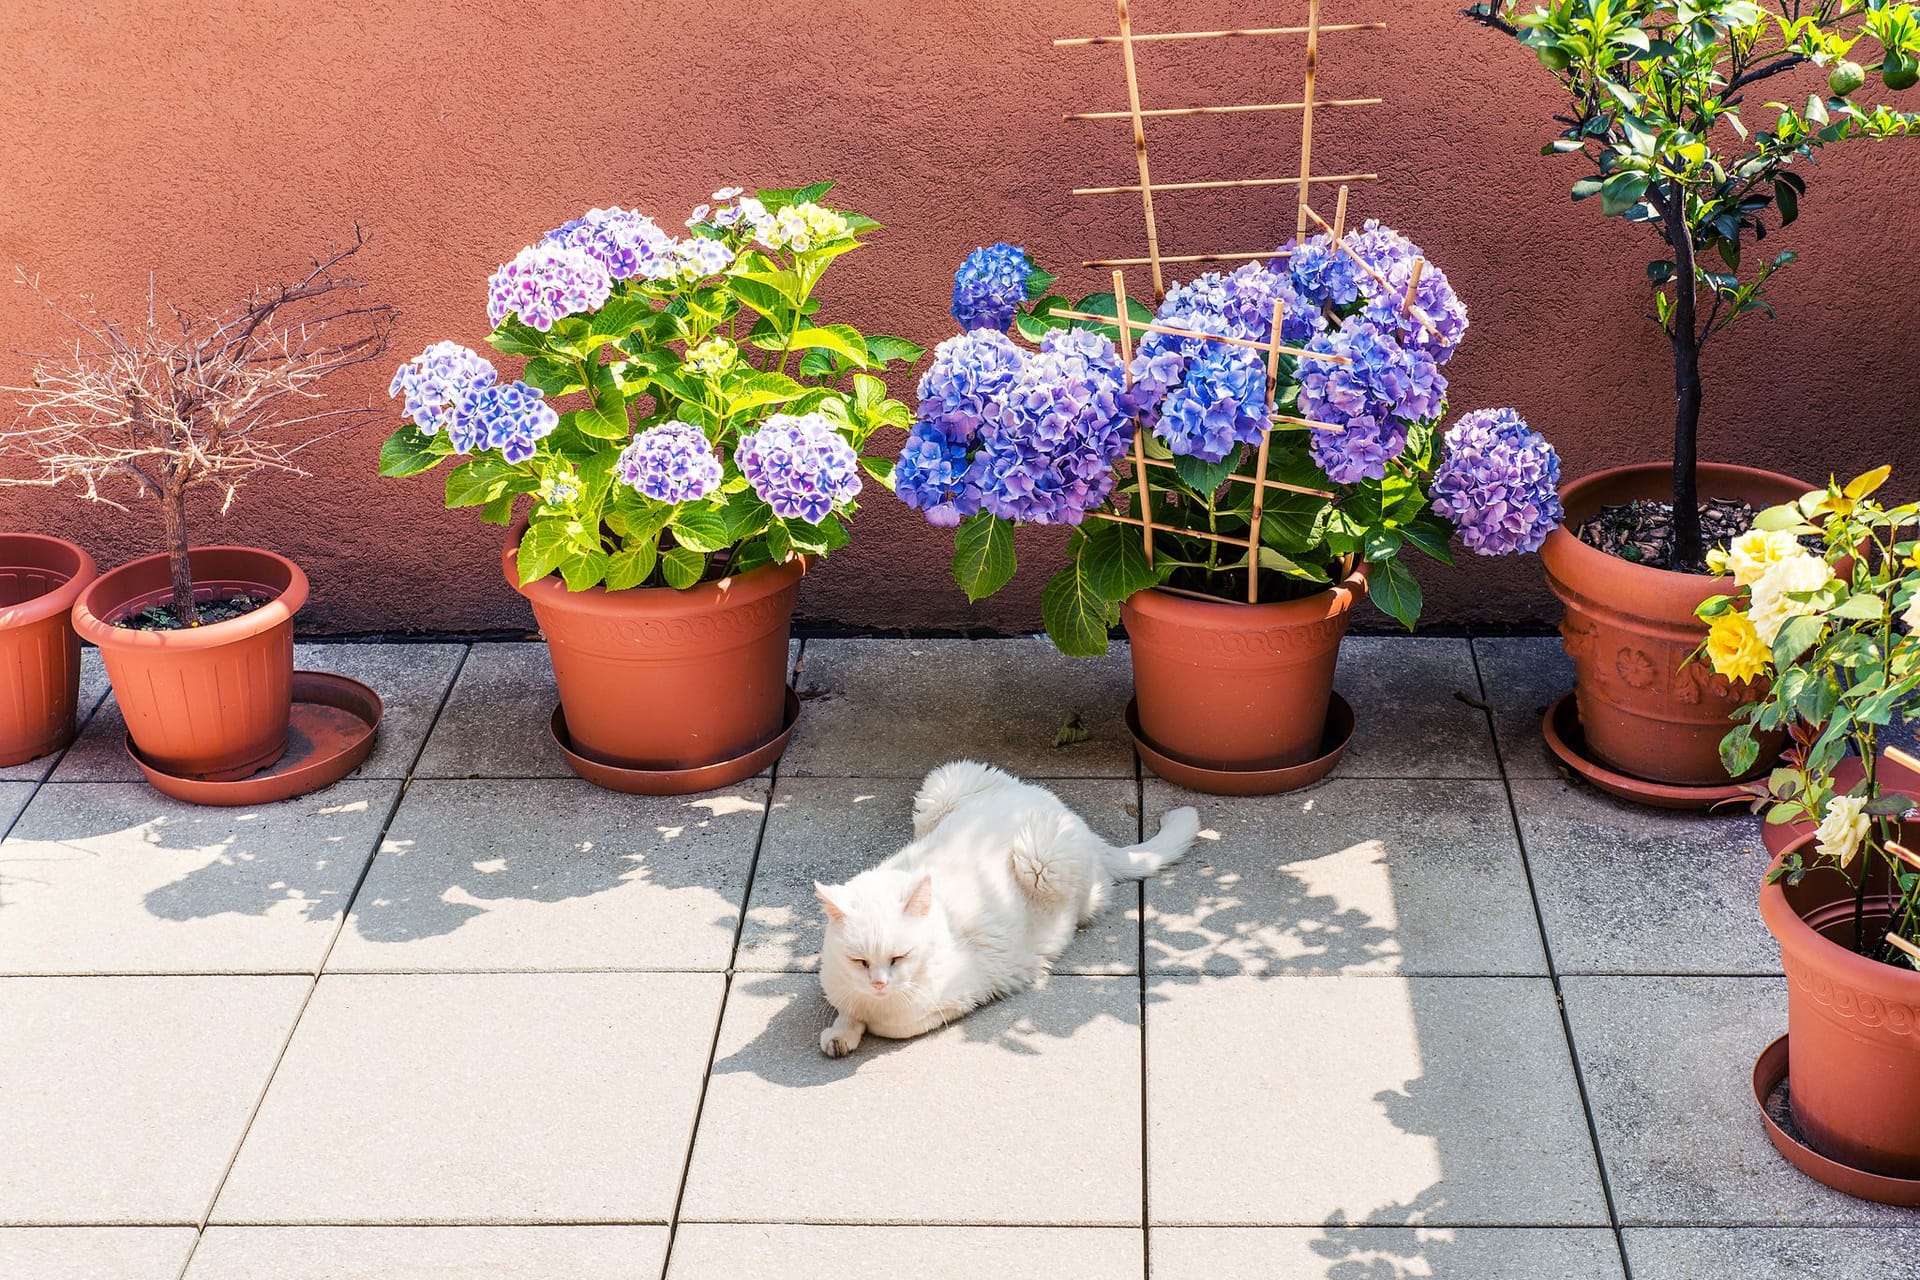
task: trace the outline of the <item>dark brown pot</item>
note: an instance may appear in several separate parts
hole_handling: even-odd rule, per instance
[[[1286,768],[1320,756],[1340,641],[1347,629],[1351,607],[1367,593],[1367,573],[1364,564],[1335,586],[1305,599],[1271,604],[1244,604],[1197,599],[1152,589],[1136,594],[1121,607],[1130,642],[1140,733],[1159,749],[1189,765],[1235,771]]]
[[[1611,469],[1577,480],[1561,490],[1567,526],[1551,532],[1540,553],[1550,587],[1567,608],[1561,628],[1565,648],[1575,664],[1578,712],[1588,751],[1618,772],[1660,783],[1695,786],[1725,783],[1728,779],[1717,752],[1734,708],[1764,695],[1765,683],[1736,683],[1718,675],[1704,661],[1687,663],[1708,632],[1694,611],[1705,598],[1735,590],[1731,577],[1680,573],[1634,564],[1582,543],[1571,531],[1602,508],[1645,498],[1671,499],[1671,463],[1655,463]],[[1796,499],[1814,487],[1773,472],[1738,466],[1702,464],[1699,469],[1700,498],[1740,498],[1762,508]],[[1777,737],[1764,742],[1754,774],[1770,769],[1783,741]]]
[[[1920,974],[1865,958],[1852,950],[1854,891],[1840,872],[1823,868],[1806,875],[1799,885],[1766,884],[1759,895],[1762,917],[1779,944],[1788,985],[1788,1040],[1792,1114],[1807,1143],[1820,1153],[1851,1168],[1897,1178],[1920,1178]],[[1869,929],[1888,920],[1894,901],[1885,864],[1876,867],[1869,881],[1866,909]],[[1811,836],[1792,846],[1810,854]],[[1904,835],[1910,841],[1920,834],[1911,824]]]
[[[292,698],[294,616],[305,603],[310,589],[305,573],[290,560],[262,549],[223,546],[192,549],[190,557],[196,603],[244,594],[272,598],[252,613],[227,621],[179,631],[136,631],[111,624],[172,597],[169,561],[164,554],[139,559],[103,575],[81,594],[73,610],[73,623],[80,636],[99,647],[128,731],[148,764],[176,776],[217,782],[243,778],[277,761],[285,751]]]
[[[60,539],[36,534],[0,533],[0,698],[0,767],[18,764],[63,748],[75,735],[81,648],[70,618],[73,603],[98,574],[94,561],[84,549]]]
[[[805,564],[798,559],[683,590],[652,588],[570,591],[557,575],[522,584],[516,569],[522,524],[509,537],[501,562],[508,582],[529,600],[549,648],[572,750],[607,765],[644,770],[696,770],[745,756],[782,733],[786,708],[786,679],[791,618]]]

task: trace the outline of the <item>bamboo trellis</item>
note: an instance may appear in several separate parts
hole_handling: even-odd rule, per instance
[[[1136,429],[1131,454],[1134,497],[1132,515],[1111,510],[1089,511],[1088,516],[1139,528],[1149,566],[1155,559],[1155,529],[1246,550],[1249,603],[1258,603],[1262,522],[1268,491],[1297,493],[1331,500],[1333,492],[1277,481],[1266,476],[1274,428],[1342,430],[1343,426],[1275,412],[1280,357],[1348,364],[1348,358],[1284,345],[1282,304],[1276,302],[1267,341],[1199,332],[1130,317],[1123,268],[1148,265],[1156,302],[1165,294],[1164,264],[1244,262],[1274,258],[1279,250],[1234,251],[1173,255],[1161,253],[1154,193],[1285,186],[1296,187],[1296,236],[1305,236],[1310,224],[1328,232],[1335,252],[1344,252],[1382,289],[1393,290],[1387,278],[1347,242],[1347,211],[1350,183],[1378,180],[1375,173],[1315,174],[1310,163],[1315,111],[1381,105],[1381,98],[1320,99],[1315,95],[1321,35],[1384,30],[1386,22],[1320,23],[1321,0],[1307,0],[1308,20],[1304,26],[1142,33],[1133,31],[1128,0],[1116,0],[1117,34],[1055,39],[1055,47],[1120,46],[1128,106],[1125,111],[1066,112],[1066,121],[1129,120],[1138,183],[1073,189],[1076,197],[1139,193],[1145,226],[1147,257],[1088,259],[1082,266],[1111,268],[1116,306],[1112,317],[1055,309],[1052,316],[1117,326],[1123,363],[1131,366],[1135,334],[1157,333],[1251,348],[1266,354],[1268,429],[1262,432],[1252,473],[1236,471],[1222,482],[1253,487],[1247,537],[1155,523],[1149,496],[1154,469],[1176,469],[1175,461],[1148,455],[1143,430]],[[1297,101],[1160,108],[1142,107],[1134,47],[1161,42],[1304,36],[1305,40],[1304,89]],[[1302,120],[1298,175],[1163,183],[1153,182],[1144,121],[1162,118],[1297,112]],[[1430,333],[1438,333],[1432,321],[1414,303],[1425,262],[1416,258],[1401,304],[1404,313]],[[1310,198],[1313,186],[1337,184],[1336,214],[1331,224],[1313,209]],[[1209,599],[1213,597],[1165,586],[1161,590]]]

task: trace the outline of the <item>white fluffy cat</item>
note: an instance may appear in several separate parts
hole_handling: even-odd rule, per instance
[[[1200,829],[1194,808],[1171,810],[1154,839],[1125,849],[1108,845],[1050,791],[983,764],[960,760],[930,772],[914,801],[914,842],[842,886],[814,885],[827,917],[821,972],[822,990],[839,1015],[821,1035],[821,1052],[836,1058],[854,1051],[867,1031],[886,1038],[910,1038],[952,1021],[975,1007],[1034,983],[1066,947],[1076,928],[1103,909],[1114,878],[1143,879],[1184,854]]]

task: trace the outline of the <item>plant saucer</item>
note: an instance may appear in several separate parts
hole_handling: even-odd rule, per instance
[[[144,758],[129,734],[125,748],[154,788],[171,797],[191,803],[212,806],[253,806],[288,799],[318,790],[343,778],[361,765],[372,750],[384,709],[380,698],[371,688],[357,681],[331,673],[295,671],[292,680],[292,703],[286,751],[271,765],[239,780],[215,781],[166,773]]]
[[[1920,1207],[1920,1180],[1878,1174],[1858,1169],[1821,1154],[1805,1142],[1792,1121],[1790,1083],[1788,1077],[1788,1037],[1783,1035],[1770,1044],[1757,1059],[1752,1075],[1754,1093],[1768,1136],[1781,1155],[1797,1168],[1820,1183],[1854,1197],[1900,1207]]]
[[[1549,750],[1562,765],[1602,791],[1619,798],[1654,807],[1679,810],[1708,810],[1725,803],[1750,801],[1749,783],[1673,784],[1653,781],[1618,772],[1588,756],[1584,733],[1579,722],[1575,693],[1568,692],[1548,708],[1541,725]]]
[[[1158,776],[1191,790],[1222,796],[1248,796],[1276,794],[1300,789],[1326,776],[1338,762],[1352,738],[1356,720],[1351,706],[1337,693],[1331,693],[1320,753],[1315,759],[1296,765],[1260,770],[1225,770],[1187,763],[1159,749],[1140,732],[1136,700],[1130,700],[1126,709],[1126,722],[1142,761]]]
[[[766,743],[732,759],[705,766],[681,769],[644,769],[607,762],[586,754],[572,742],[566,726],[563,707],[556,707],[549,722],[552,735],[577,775],[606,789],[630,794],[653,795],[681,795],[716,789],[753,777],[774,762],[783,753],[797,722],[802,704],[791,686],[786,691],[783,725],[779,733]]]

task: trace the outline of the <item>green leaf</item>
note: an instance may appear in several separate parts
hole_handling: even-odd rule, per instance
[[[910,364],[918,362],[926,353],[924,348],[906,339],[891,335],[875,334],[866,337],[865,342],[868,359],[873,367],[881,368],[895,361],[903,361]]]
[[[1117,604],[1103,597],[1092,587],[1075,546],[1069,564],[1051,579],[1043,590],[1042,607],[1043,622],[1050,637],[1061,653],[1074,657],[1100,656],[1107,651],[1109,630],[1118,616]]]
[[[1220,462],[1210,462],[1191,455],[1180,455],[1175,458],[1175,470],[1182,480],[1202,495],[1212,495],[1239,466],[1245,448],[1237,445]]]
[[[684,546],[677,546],[664,552],[660,558],[661,571],[668,585],[676,589],[683,590],[696,585],[704,574],[706,561],[705,554]]]
[[[569,521],[563,519],[533,520],[522,537],[517,556],[517,569],[521,583],[526,584],[548,576],[574,551]]]
[[[1105,317],[1111,320],[1117,316],[1117,301],[1112,291],[1085,296],[1072,309],[1079,312]],[[1153,322],[1153,312],[1138,300],[1130,296],[1127,301],[1127,313],[1130,318],[1144,324]],[[1073,327],[1088,329],[1117,342],[1119,337],[1118,326],[1088,321],[1073,321]]]
[[[1824,619],[1816,614],[1791,617],[1777,634],[1772,647],[1773,658],[1776,669],[1786,670],[1813,646],[1825,625]]]
[[[820,349],[829,351],[858,367],[865,368],[869,363],[866,340],[852,327],[843,323],[818,327],[803,327],[795,330],[789,337],[788,342],[791,347],[799,349]]]
[[[766,372],[753,375],[736,386],[729,388],[726,394],[728,416],[766,405],[786,403],[803,395],[807,390],[791,378],[776,372]]]
[[[1110,601],[1124,601],[1140,591],[1158,585],[1162,577],[1149,562],[1141,533],[1132,527],[1105,520],[1090,520],[1081,529],[1084,541],[1081,559],[1089,585],[1097,594]]]
[[[486,504],[511,493],[529,492],[538,487],[538,481],[520,468],[496,456],[482,455],[456,467],[447,475],[445,504],[449,509]]]
[[[772,290],[786,305],[789,313],[800,306],[806,295],[805,284],[793,270],[747,271],[733,273],[725,277],[729,288],[743,301],[756,310],[763,309],[738,288],[742,282]]]
[[[1811,531],[1798,507],[1793,504],[1784,504],[1764,509],[1755,517],[1752,528],[1769,532],[1794,530]]]
[[[1751,728],[1746,725],[1738,725],[1724,736],[1719,747],[1719,755],[1724,768],[1731,777],[1741,777],[1753,768],[1758,758],[1758,747]]]
[[[405,477],[430,470],[452,452],[444,434],[429,436],[409,422],[397,430],[383,443],[379,458],[379,474],[384,477]]]
[[[605,585],[610,590],[624,590],[640,586],[652,573],[658,559],[658,545],[654,540],[629,545],[609,557],[605,575]]]
[[[1643,198],[1649,185],[1647,175],[1631,171],[1622,171],[1614,174],[1603,183],[1600,191],[1603,213],[1607,216],[1617,216],[1624,213]]]
[[[631,434],[632,427],[628,417],[624,398],[617,389],[610,389],[590,407],[573,411],[566,416],[573,426],[584,435],[595,439],[622,440]]]
[[[495,349],[507,354],[534,356],[546,354],[549,348],[546,335],[510,316],[488,336],[488,341]]]
[[[1858,620],[1874,620],[1885,616],[1885,608],[1883,603],[1877,596],[1867,593],[1853,595],[1836,607],[1828,611],[1828,617]]]
[[[894,476],[896,459],[863,456],[859,459],[861,467],[867,474],[890,490],[895,486]]]
[[[703,554],[720,551],[730,544],[728,521],[709,504],[683,506],[676,511],[667,527],[681,545]]]
[[[1798,194],[1794,187],[1776,178],[1774,189],[1775,202],[1780,214],[1782,228],[1796,221],[1799,214],[1798,203]]]
[[[1443,564],[1450,565],[1454,563],[1451,551],[1452,528],[1440,517],[1428,513],[1401,527],[1400,531],[1406,540],[1433,559]]]
[[[560,562],[558,568],[570,592],[583,591],[603,583],[609,562],[609,556],[603,551],[597,549],[582,553],[577,551]]]
[[[1596,176],[1577,180],[1572,186],[1572,200],[1577,201],[1583,200],[1600,192],[1605,180],[1601,178]]]
[[[1258,560],[1261,568],[1278,572],[1290,578],[1325,585],[1328,581],[1327,576],[1303,565],[1268,546],[1263,546],[1259,549]]]
[[[1376,529],[1368,532],[1363,542],[1363,552],[1365,560],[1375,563],[1389,560],[1398,554],[1404,541],[1402,534],[1396,529]]]
[[[641,297],[628,296],[611,298],[600,310],[589,317],[589,332],[595,338],[606,340],[618,340],[627,337],[652,316],[654,309],[650,301]]]
[[[1056,274],[1048,272],[1036,265],[1031,265],[1025,284],[1026,300],[1031,301],[1041,298],[1058,278]]]
[[[1412,631],[1423,606],[1423,595],[1420,585],[1408,568],[1397,559],[1388,559],[1374,565],[1370,576],[1369,593],[1375,605]]]
[[[960,525],[956,533],[952,569],[956,581],[966,593],[971,603],[994,594],[1010,580],[1016,568],[1012,525],[983,512],[972,516]]]

